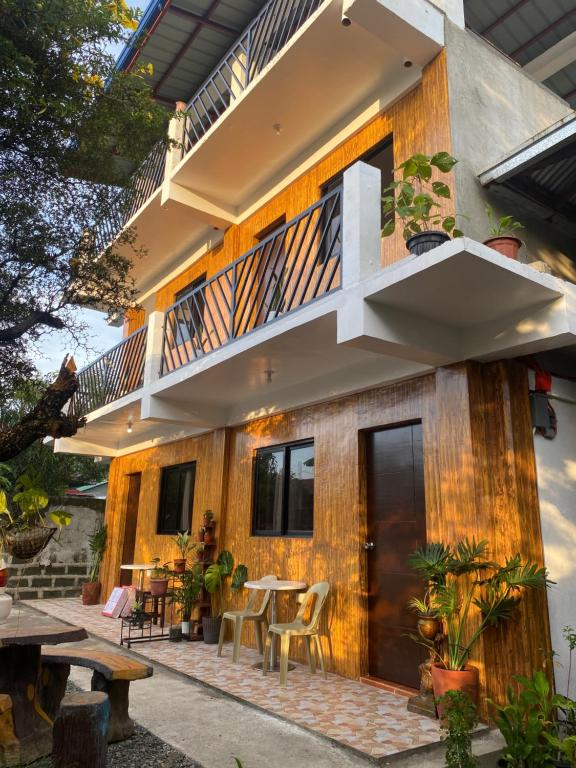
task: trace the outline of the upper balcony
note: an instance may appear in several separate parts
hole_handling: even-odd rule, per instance
[[[134,275],[141,290],[148,290],[158,278],[174,267],[188,250],[212,236],[214,228],[222,229],[243,219],[247,211],[303,161],[365,110],[376,109],[376,113],[416,84],[424,66],[443,48],[444,15],[434,6],[424,0],[408,4],[390,0],[323,0],[269,0],[185,106],[185,118],[173,118],[169,134],[176,143],[166,154],[158,144],[121,194],[108,222],[103,222],[96,240],[102,246],[111,241],[124,226],[136,225],[137,241],[148,253],[134,265]],[[343,27],[343,8],[350,25]],[[408,58],[413,66],[403,66]]]
[[[70,407],[87,415],[87,425],[76,437],[57,441],[57,450],[112,456],[214,429],[418,375],[465,359],[486,360],[516,357],[576,343],[576,286],[503,256],[488,247],[467,238],[455,239],[421,256],[408,256],[389,267],[380,267],[380,171],[360,162],[344,173],[344,183],[164,311],[151,313],[145,326],[79,374],[80,386]]]

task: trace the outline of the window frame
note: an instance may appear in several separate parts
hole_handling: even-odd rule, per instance
[[[174,536],[183,529],[169,530],[161,530],[160,525],[161,513],[166,486],[168,473],[177,469],[180,471],[180,475],[185,471],[189,469],[193,470],[191,497],[190,519],[188,530],[192,529],[191,528],[193,518],[195,491],[197,463],[194,459],[194,461],[183,462],[179,464],[169,465],[161,467],[160,489],[157,514],[156,527],[156,535],[165,536],[163,535]],[[182,485],[180,482],[178,497],[178,505],[181,509],[182,499]]]
[[[315,494],[313,490],[312,509],[312,527],[310,531],[295,531],[287,528],[289,495],[289,478],[291,453],[293,449],[309,446],[313,448],[315,460],[315,442],[313,437],[305,439],[261,447],[256,449],[253,456],[253,470],[252,475],[253,481],[251,519],[251,536],[262,538],[270,537],[279,538],[314,538],[314,518]],[[282,492],[281,529],[277,531],[257,530],[255,526],[258,485],[258,456],[266,452],[277,452],[282,450],[284,455],[284,474]],[[314,483],[317,475],[314,471]]]

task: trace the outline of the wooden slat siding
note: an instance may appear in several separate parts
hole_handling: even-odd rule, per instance
[[[145,313],[143,309],[129,309],[124,316],[123,329],[123,338],[127,337],[140,328],[145,324]]]
[[[142,473],[134,562],[148,562],[157,555],[164,562],[172,561],[178,554],[172,535],[157,535],[156,530],[162,467],[192,461],[197,461],[195,485],[192,530],[195,540],[202,521],[202,514],[207,509],[213,509],[219,524],[223,502],[223,484],[226,480],[222,470],[226,448],[225,430],[218,430],[202,436],[179,441],[112,460],[110,472],[111,491],[108,495],[105,518],[109,528],[109,544],[105,556],[102,571],[102,600],[106,599],[112,588],[118,583],[122,552],[126,503],[129,486],[128,475],[135,473]],[[219,536],[218,526],[215,533]]]
[[[445,55],[442,51],[423,71],[422,82],[412,91],[348,139],[239,225],[233,225],[226,230],[222,244],[200,258],[156,293],[156,309],[162,311],[172,304],[176,293],[204,273],[209,277],[255,246],[256,236],[284,214],[288,222],[319,199],[321,187],[329,180],[388,136],[394,135],[394,160],[395,166],[415,152],[433,153],[440,150],[451,151],[451,143],[448,103],[448,92]],[[407,255],[400,231],[393,236],[382,241],[382,264],[387,265]]]

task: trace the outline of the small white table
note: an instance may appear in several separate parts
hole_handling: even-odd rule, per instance
[[[156,567],[156,564],[152,563],[148,564],[122,564],[120,567],[121,570],[134,571],[138,571],[138,584],[137,588],[138,592],[143,593],[144,575],[145,572],[152,569]]]
[[[244,585],[247,589],[264,590],[271,590],[271,624],[277,623],[277,606],[276,597],[278,592],[302,591],[307,588],[307,584],[301,581],[275,580],[262,579],[257,581],[247,581]],[[279,666],[276,656],[276,636],[273,632],[271,643],[271,649],[270,670],[278,670]],[[262,669],[262,661],[254,666]]]

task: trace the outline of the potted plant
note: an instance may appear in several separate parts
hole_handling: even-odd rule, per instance
[[[464,693],[460,691],[448,691],[442,698],[439,703],[442,708],[442,729],[445,733],[444,743],[446,748],[445,759],[446,768],[478,768],[479,760],[473,755],[471,733],[478,723],[477,709],[473,701]]]
[[[164,596],[167,593],[168,581],[170,574],[167,563],[159,566],[160,558],[156,556],[152,561],[156,566],[150,570],[149,574],[150,594],[156,597]]]
[[[463,234],[456,226],[456,214],[444,215],[441,211],[444,200],[452,198],[449,186],[441,181],[432,179],[434,169],[445,174],[450,173],[458,161],[447,152],[439,152],[431,156],[419,153],[415,154],[402,163],[396,170],[402,172],[402,179],[391,182],[384,190],[382,198],[382,213],[389,218],[382,230],[382,237],[390,236],[395,232],[396,216],[402,221],[404,238],[409,252],[414,255],[420,255],[449,240],[451,235],[460,238]]]
[[[206,544],[210,544],[214,543],[215,540],[214,529],[213,527],[209,527],[204,529],[204,537],[203,542]]]
[[[129,615],[129,620],[132,625],[138,627],[139,629],[143,629],[144,622],[150,617],[144,610],[142,602],[138,601],[135,601]]]
[[[173,559],[174,569],[175,573],[182,574],[186,569],[187,555],[195,546],[191,539],[191,537],[187,531],[183,531],[178,533],[174,539],[174,541],[182,557]]]
[[[193,568],[185,571],[180,578],[180,586],[175,587],[173,597],[175,603],[179,606],[181,617],[181,628],[182,636],[188,637],[190,633],[190,621],[194,605],[198,602],[203,583],[201,570],[198,565]]]
[[[72,517],[69,512],[61,509],[46,511],[49,503],[49,497],[41,487],[35,473],[30,469],[18,477],[14,483],[11,497],[14,510],[10,510],[6,487],[9,468],[2,464],[0,471],[4,481],[0,487],[0,514],[2,518],[0,533],[4,548],[10,555],[24,560],[33,558],[43,550],[57,530],[70,523]],[[48,519],[55,523],[56,527],[48,526]]]
[[[203,525],[205,529],[208,527],[213,527],[214,523],[214,514],[212,510],[206,510],[203,515]]]
[[[104,524],[97,529],[89,538],[89,547],[91,555],[91,562],[89,574],[89,581],[82,585],[82,605],[96,605],[99,600],[101,589],[101,585],[99,581],[99,575],[100,567],[107,541],[107,526]]]
[[[204,526],[201,526],[199,530],[198,537],[198,542],[200,543],[204,542],[205,530]]]
[[[199,562],[203,562],[204,558],[205,548],[205,543],[203,542],[199,542],[201,543],[198,543],[195,549],[196,549],[196,553],[197,559]]]
[[[419,549],[410,559],[409,563],[425,579],[429,593],[429,609],[434,616],[442,620],[444,639],[442,652],[438,653],[430,642],[422,641],[436,654],[437,662],[431,668],[434,693],[437,700],[449,690],[460,690],[468,694],[474,703],[477,699],[478,687],[478,670],[468,663],[472,651],[479,638],[490,627],[494,627],[511,618],[524,592],[529,589],[545,589],[547,585],[546,571],[535,562],[523,561],[519,553],[506,559],[504,566],[487,559],[488,541],[477,542],[473,539],[459,542],[452,546],[434,543]],[[480,612],[479,619],[472,628],[469,619],[474,606]]]
[[[511,215],[506,215],[499,218],[498,219],[490,203],[486,203],[485,208],[489,224],[489,231],[490,237],[483,243],[507,257],[517,260],[519,250],[523,243],[520,239],[512,233],[524,228],[522,224],[514,219]]]
[[[208,644],[217,644],[223,615],[225,609],[224,590],[226,579],[231,578],[231,588],[233,592],[241,588],[246,581],[248,576],[247,567],[241,563],[234,568],[234,559],[232,553],[224,549],[219,555],[216,563],[209,566],[204,574],[204,584],[206,591],[210,594],[211,610],[210,616],[202,616],[204,642]]]

